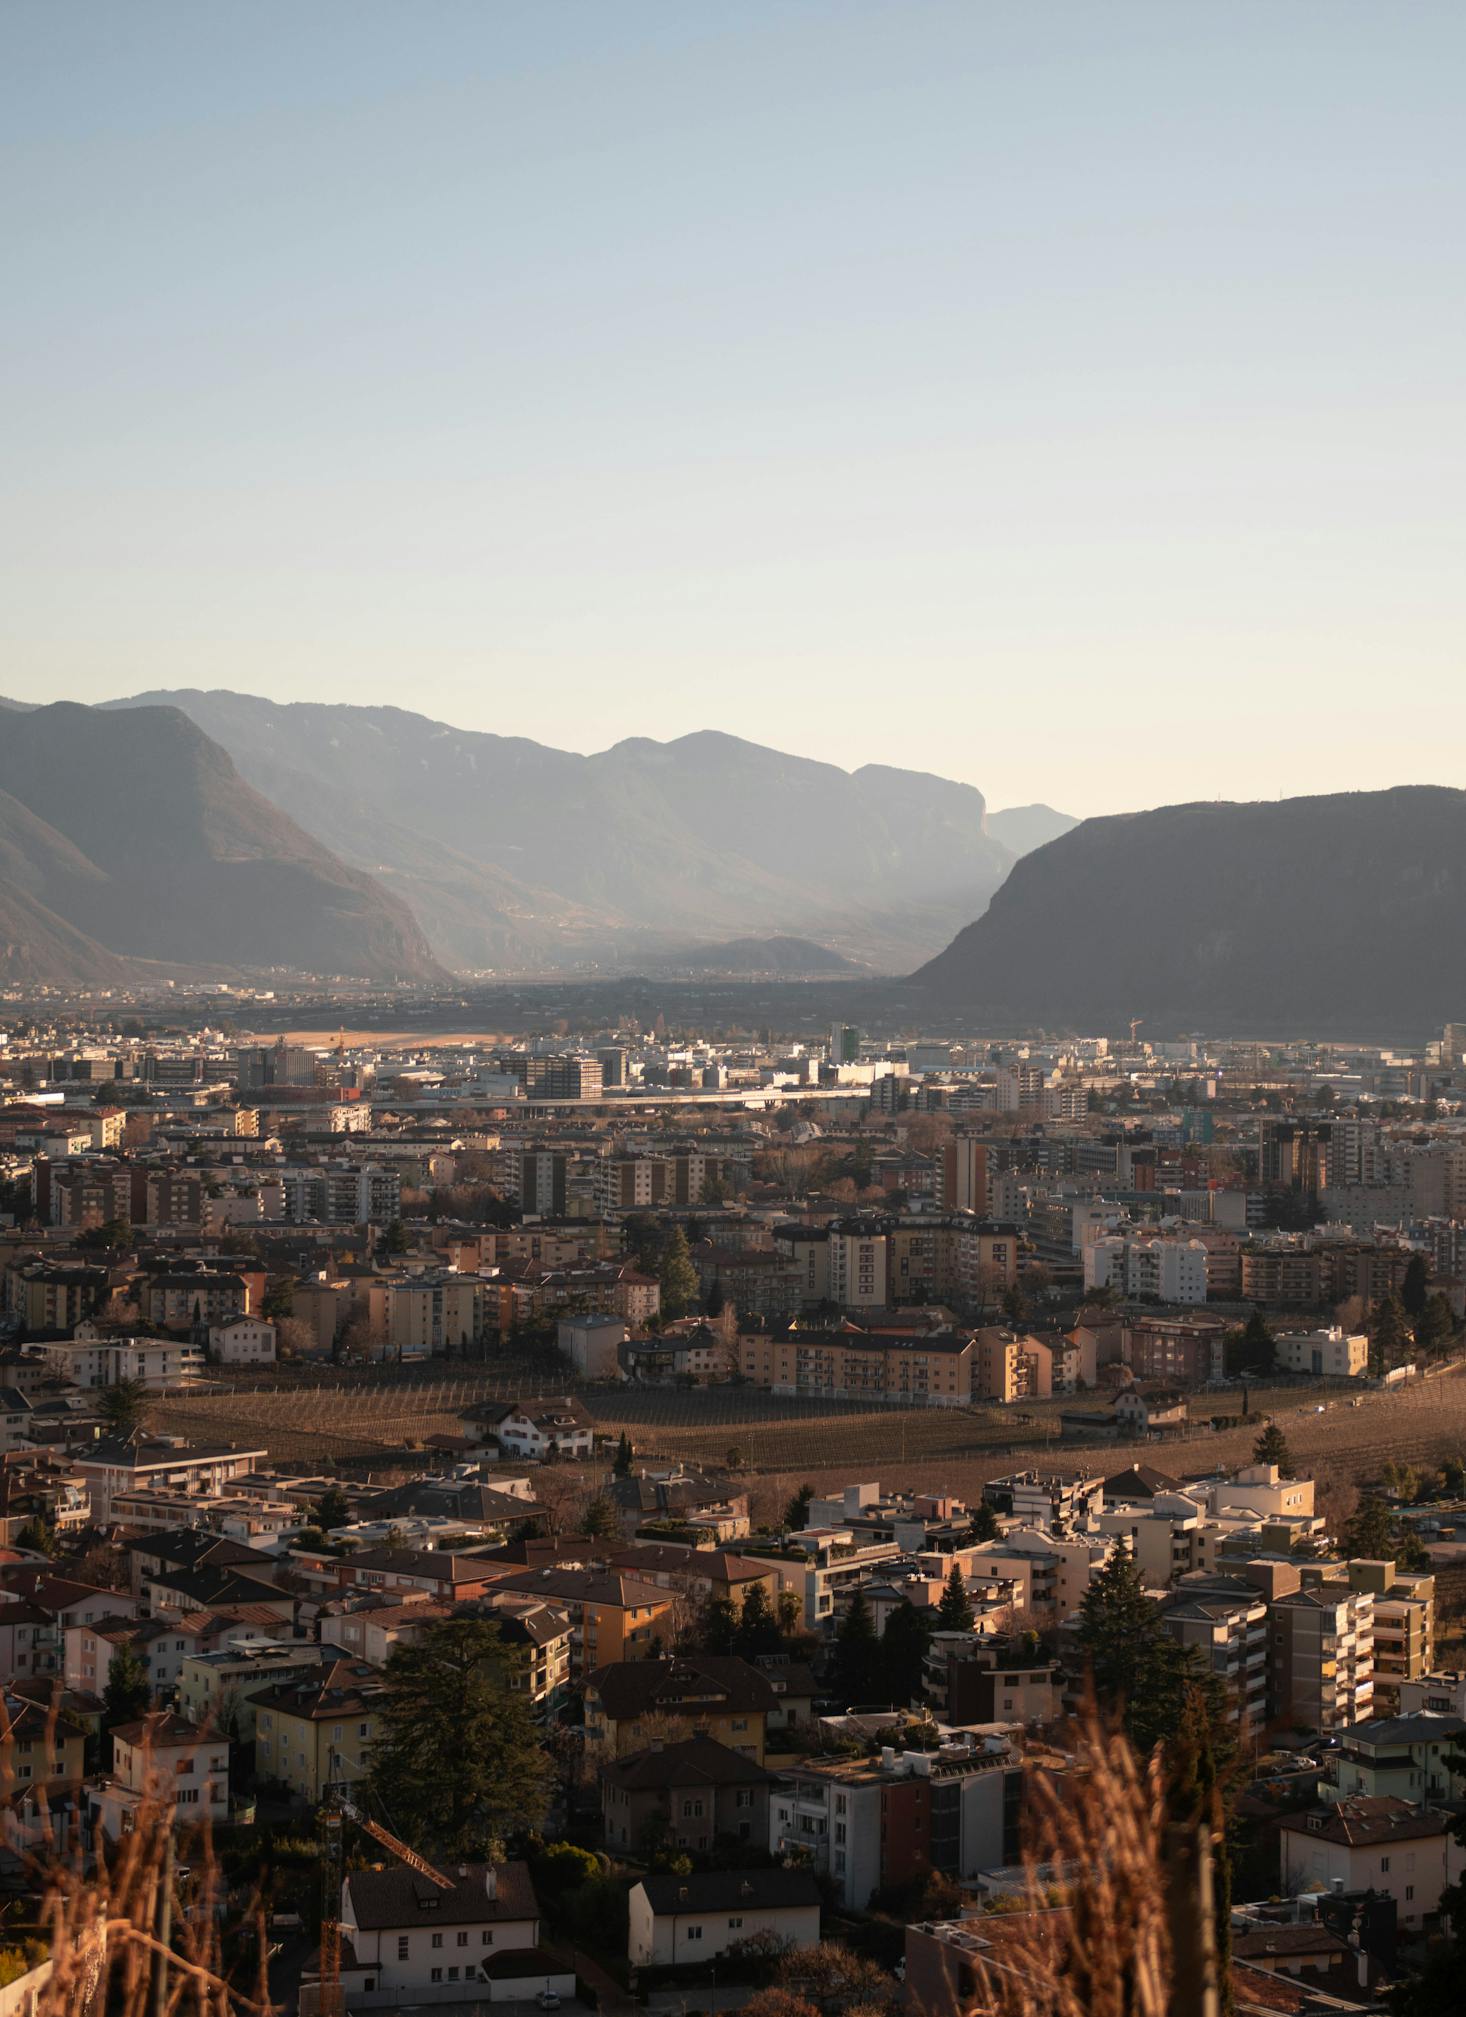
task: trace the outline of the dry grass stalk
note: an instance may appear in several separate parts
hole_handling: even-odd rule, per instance
[[[1091,1707],[1078,1725],[1075,1769],[1055,1777],[1034,1773],[1026,1784],[1030,1813],[1024,1856],[1025,1886],[1021,1911],[971,1922],[969,1930],[992,1940],[976,1963],[978,1986],[968,2017],[1168,2017],[1173,1965],[1166,1902],[1166,1808],[1160,1755],[1142,1764],[1123,1733],[1109,1730]],[[1067,1867],[1081,1874],[1066,1886],[1063,1906],[1053,1904],[1054,1872]]]

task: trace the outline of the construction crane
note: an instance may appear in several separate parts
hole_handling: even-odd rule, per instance
[[[344,1821],[348,1818],[411,1870],[444,1891],[454,1888],[455,1880],[437,1869],[415,1850],[365,1814],[337,1786],[332,1786],[322,1817],[325,1850],[322,1861],[323,1890],[318,1989],[318,2017],[346,2017],[340,1981],[341,1953],[340,1897],[344,1874]]]
[[[1144,1025],[1144,1018],[1132,1018],[1129,1023],[1130,1039],[1130,1045],[1135,1047],[1137,1030]]]

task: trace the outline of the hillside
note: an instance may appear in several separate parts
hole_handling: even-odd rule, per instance
[[[860,970],[851,961],[805,938],[775,935],[768,938],[743,938],[715,944],[691,945],[659,955],[649,964],[655,972],[669,971],[788,976],[854,974]]]
[[[1071,830],[1079,822],[1072,816],[1058,811],[1042,802],[1004,809],[987,814],[987,831],[1017,858]]]
[[[912,979],[933,1004],[956,1004],[995,1021],[1099,1030],[1143,1016],[1152,1035],[1180,1028],[1404,1033],[1431,1029],[1466,1010],[1466,792],[1434,786],[1267,802],[1191,804],[1087,821],[1020,860],[986,911]]]
[[[417,925],[405,908],[358,871],[348,868],[242,780],[227,755],[178,710],[158,706],[118,716],[68,703],[9,712],[0,742],[0,890],[5,900],[0,975],[98,985],[120,977],[112,960],[134,958],[172,964],[277,967],[379,979],[435,977],[438,971]]]
[[[344,860],[381,878],[414,912],[444,963],[461,968],[552,969],[584,963],[625,968],[698,939],[802,935],[863,964],[900,972],[934,951],[986,901],[1011,866],[1012,853],[986,831],[984,796],[971,786],[878,765],[850,772],[716,732],[698,733],[665,744],[637,737],[589,758],[518,738],[457,729],[396,708],[277,702],[226,692],[185,690],[109,704],[119,710],[160,703],[178,707],[227,750],[249,783]]]

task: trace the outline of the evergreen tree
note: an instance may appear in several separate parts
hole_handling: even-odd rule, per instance
[[[1429,1297],[1415,1324],[1415,1345],[1420,1356],[1428,1359],[1443,1355],[1453,1342],[1456,1330],[1456,1320],[1449,1301],[1443,1293],[1437,1292]]]
[[[142,1427],[148,1392],[142,1381],[133,1379],[120,1381],[104,1389],[101,1395],[99,1411],[111,1435],[125,1439]]]
[[[972,1509],[968,1537],[969,1544],[977,1544],[998,1539],[1002,1533],[997,1514],[991,1503],[983,1498]]]
[[[506,1835],[539,1826],[548,1809],[553,1769],[523,1695],[512,1688],[513,1660],[494,1621],[460,1616],[430,1623],[415,1643],[395,1646],[384,1668],[385,1700],[378,1712],[378,1735],[369,1755],[370,1792],[408,1843],[430,1857],[482,1859],[494,1856]]]
[[[1408,1262],[1399,1291],[1399,1300],[1410,1317],[1418,1320],[1426,1308],[1428,1296],[1428,1270],[1425,1258],[1421,1253],[1414,1253]]]
[[[784,1526],[791,1531],[801,1531],[808,1525],[808,1510],[814,1496],[813,1487],[806,1483],[800,1486],[787,1502],[784,1513]]]
[[[673,1320],[684,1315],[696,1300],[699,1286],[697,1272],[692,1260],[686,1235],[681,1227],[675,1227],[668,1237],[662,1253],[658,1274],[660,1286],[660,1315],[667,1320]]]
[[[783,1642],[778,1622],[762,1583],[755,1583],[750,1586],[739,1610],[734,1637],[734,1651],[738,1656],[751,1661],[761,1654],[774,1654],[781,1651]]]
[[[1399,1522],[1384,1499],[1374,1493],[1362,1498],[1355,1512],[1345,1524],[1339,1538],[1341,1549],[1349,1559],[1387,1560],[1397,1558],[1399,1543]]]
[[[880,1682],[880,1644],[868,1602],[862,1589],[858,1587],[836,1633],[832,1677],[833,1693],[845,1707],[873,1701]]]
[[[1380,1303],[1373,1320],[1369,1364],[1370,1372],[1377,1378],[1405,1361],[1413,1342],[1407,1313],[1399,1297],[1392,1293]]]
[[[1275,1340],[1260,1307],[1254,1309],[1245,1327],[1229,1335],[1226,1341],[1226,1355],[1227,1371],[1236,1376],[1254,1376],[1268,1373],[1272,1370],[1275,1358]]]
[[[913,1605],[904,1597],[890,1613],[880,1644],[880,1694],[895,1705],[904,1705],[920,1699],[923,1691],[924,1663],[933,1628],[929,1613]]]
[[[152,1693],[148,1673],[140,1658],[130,1645],[122,1645],[111,1657],[104,1697],[103,1727],[107,1730],[135,1721],[146,1713],[151,1703]]]
[[[615,1506],[603,1491],[587,1499],[582,1506],[578,1524],[580,1532],[588,1538],[599,1540],[615,1539],[619,1534],[620,1528]]]
[[[724,1657],[735,1654],[739,1614],[728,1599],[710,1597],[701,1605],[696,1626],[696,1643],[700,1650],[713,1656]]]
[[[383,1228],[378,1240],[376,1250],[378,1254],[388,1257],[395,1256],[407,1251],[409,1244],[407,1232],[400,1218],[395,1218]]]
[[[1164,1630],[1157,1605],[1146,1594],[1141,1572],[1129,1554],[1119,1549],[1092,1579],[1081,1603],[1078,1641],[1086,1656],[1096,1696],[1102,1710],[1119,1714],[1130,1737],[1140,1750],[1148,1752],[1177,1726],[1183,1663],[1179,1646]]]
[[[1275,1422],[1269,1422],[1258,1437],[1254,1445],[1253,1456],[1255,1463],[1276,1465],[1282,1477],[1294,1477],[1291,1453],[1283,1429]]]
[[[338,1483],[332,1483],[316,1504],[316,1522],[324,1532],[351,1524],[352,1516],[350,1504],[344,1491]]]
[[[941,1631],[971,1631],[974,1621],[974,1614],[959,1564],[953,1561],[942,1597],[937,1607],[936,1628]]]
[[[620,1434],[613,1466],[614,1474],[619,1477],[628,1477],[632,1475],[634,1456],[633,1446],[626,1430],[624,1428]]]

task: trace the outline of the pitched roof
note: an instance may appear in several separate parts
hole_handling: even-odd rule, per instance
[[[640,1884],[654,1913],[659,1915],[747,1908],[759,1911],[819,1907],[820,1889],[812,1871],[779,1869],[773,1870],[711,1871],[682,1875],[660,1874],[644,1876]]]
[[[679,1741],[652,1745],[604,1765],[602,1778],[628,1792],[697,1785],[728,1785],[767,1784],[774,1775],[751,1759],[703,1734]]]
[[[111,1734],[116,1739],[133,1746],[146,1744],[156,1747],[189,1746],[207,1741],[221,1741],[216,1738],[212,1739],[196,1725],[171,1711],[155,1711],[140,1719],[114,1728]]]
[[[654,1710],[684,1714],[741,1712],[766,1713],[775,1706],[775,1691],[766,1676],[738,1657],[693,1655],[667,1659],[611,1663],[594,1670],[586,1679],[587,1692],[597,1694],[608,1718],[617,1721],[636,1717]]]
[[[301,1678],[265,1689],[252,1696],[257,1708],[271,1709],[302,1720],[327,1720],[348,1713],[375,1711],[380,1705],[384,1690],[382,1673],[368,1662],[343,1658],[324,1663]]]
[[[363,1930],[408,1929],[424,1925],[455,1925],[538,1918],[539,1908],[526,1864],[519,1862],[492,1864],[475,1863],[461,1866],[463,1873],[450,1889],[445,1890],[410,1869],[396,1866],[380,1870],[352,1870],[346,1879],[355,1924]],[[492,1867],[495,1893],[491,1897],[487,1877]]]
[[[1367,1846],[1389,1841],[1426,1838],[1445,1834],[1449,1824],[1449,1816],[1393,1796],[1361,1796],[1284,1818],[1279,1825],[1284,1831],[1311,1837],[1346,1847]]]

